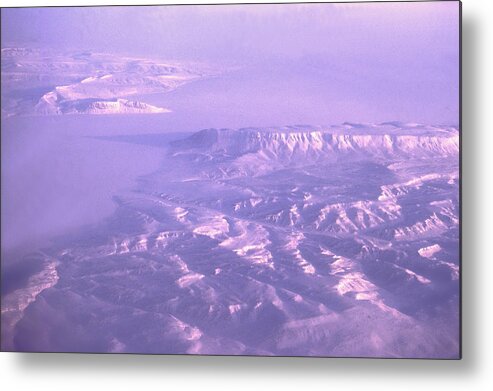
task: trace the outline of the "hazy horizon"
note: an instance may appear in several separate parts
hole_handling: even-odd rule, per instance
[[[354,120],[355,115],[368,123],[387,120],[458,125],[459,60],[458,1],[414,3],[308,4],[254,5],[94,7],[2,9],[2,47],[11,44],[44,48],[98,51],[166,59],[192,60],[215,64],[233,64],[245,67],[263,68],[275,74],[279,68],[294,69],[297,74],[304,73],[319,81],[320,89],[327,90],[334,107],[326,116]]]
[[[2,9],[2,247],[2,350],[18,351],[414,358],[460,359],[460,242],[459,22],[459,2],[390,3]]]

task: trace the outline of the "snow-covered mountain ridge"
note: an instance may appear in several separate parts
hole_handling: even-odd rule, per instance
[[[95,115],[108,114],[144,114],[165,113],[171,110],[158,107],[142,102],[124,99],[104,100],[95,100],[91,99],[79,101],[64,102],[57,104],[56,97],[54,100],[44,96],[38,104],[36,108],[40,114],[52,115],[57,114],[91,114]]]
[[[190,62],[179,62],[95,52],[79,51],[65,51],[43,50],[13,47],[2,49],[1,67],[2,95],[2,114],[5,118],[15,116],[35,116],[75,114],[156,114],[170,112],[166,107],[156,107],[140,100],[143,95],[154,94],[166,94],[188,84],[213,75],[215,71],[208,66]]]
[[[348,125],[323,127],[317,126],[294,126],[274,128],[245,128],[236,130],[226,129],[205,129],[184,140],[174,143],[174,152],[184,152],[205,153],[217,155],[238,156],[254,153],[262,153],[269,157],[274,157],[283,159],[295,157],[304,154],[311,157],[329,157],[338,154],[352,154],[357,153],[375,156],[411,156],[415,157],[444,156],[452,156],[459,153],[459,133],[457,129],[452,127],[435,127],[412,124],[384,123],[376,125]]]

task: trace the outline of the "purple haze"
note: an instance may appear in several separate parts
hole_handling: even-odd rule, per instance
[[[321,88],[329,90],[333,107],[326,112],[332,124],[348,119],[369,122],[392,120],[458,124],[458,64],[459,58],[458,1],[437,2],[376,4],[336,4],[224,6],[57,8],[7,9],[2,10],[2,45],[14,43],[56,48],[83,49],[167,58],[233,63],[241,65],[252,63],[262,68],[276,62],[285,67],[297,66],[297,72],[305,72],[320,78]]]
[[[2,350],[135,353],[455,358],[459,357],[459,35],[459,2],[406,3],[2,9]]]

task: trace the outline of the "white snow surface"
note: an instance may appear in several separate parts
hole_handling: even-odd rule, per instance
[[[33,298],[11,325],[11,345],[17,350],[56,351],[99,351],[153,353],[231,354],[454,358],[459,354],[458,152],[459,134],[456,128],[395,123],[328,126],[297,126],[261,129],[207,129],[172,144],[161,169],[141,179],[136,191],[115,197],[119,209],[96,230],[54,243],[48,255],[56,269],[56,284],[30,281]],[[26,296],[23,290],[10,295]],[[90,78],[81,85],[95,82]]]
[[[7,47],[2,49],[2,116],[85,114],[156,114],[170,112],[166,107],[156,107],[134,99],[131,97],[159,93],[168,93],[186,84],[214,74],[211,69],[199,64],[172,62],[153,59],[126,56],[104,53],[77,51],[59,51]]]

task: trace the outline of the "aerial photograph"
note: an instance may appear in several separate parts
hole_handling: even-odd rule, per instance
[[[460,4],[457,0],[424,2],[259,4],[1,8],[1,351],[273,356],[461,359],[460,155]]]

